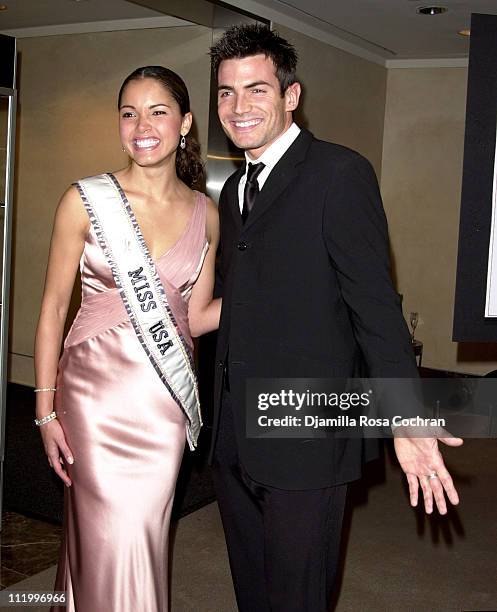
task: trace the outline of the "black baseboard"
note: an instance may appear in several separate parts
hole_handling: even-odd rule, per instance
[[[9,382],[7,394],[4,477],[4,509],[53,522],[60,523],[63,515],[63,485],[50,468],[47,461],[39,432],[33,421],[35,410],[35,398],[32,388]],[[193,453],[186,449],[179,475],[173,512],[173,518],[178,518],[196,510],[215,499],[210,468],[207,464],[207,458],[210,441],[211,428],[208,426],[203,429],[197,450]],[[473,377],[473,375],[426,368],[420,368],[420,375],[426,378]]]
[[[5,443],[4,488],[3,506],[5,510],[16,512],[51,522],[61,523],[63,514],[63,498],[64,486],[48,465],[40,434],[33,421],[35,413],[35,398],[32,388],[9,382],[7,393],[7,401]],[[198,449],[193,453],[186,449],[178,480],[173,515],[174,520],[190,513],[215,499],[211,476],[210,468],[207,464],[207,457],[210,440],[210,428],[205,428],[199,441]]]

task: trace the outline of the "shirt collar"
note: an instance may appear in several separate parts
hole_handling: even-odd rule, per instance
[[[246,164],[250,163],[255,164],[261,162],[265,165],[268,170],[271,170],[278,162],[300,133],[300,129],[293,121],[291,126],[274,142],[256,159],[252,159],[245,153]]]

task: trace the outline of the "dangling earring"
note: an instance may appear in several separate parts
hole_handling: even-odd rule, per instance
[[[186,140],[184,135],[182,135],[180,141],[180,148],[184,150],[186,146]]]
[[[122,150],[125,154],[127,152],[125,147],[123,146],[122,145]]]

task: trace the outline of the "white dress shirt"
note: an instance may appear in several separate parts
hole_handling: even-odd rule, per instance
[[[246,182],[248,167],[248,163],[256,164],[262,162],[265,166],[259,174],[257,178],[259,190],[261,190],[271,171],[300,133],[300,128],[294,123],[274,142],[264,151],[260,157],[256,159],[251,159],[245,151],[246,167],[244,175],[240,178],[238,189],[238,194],[240,213],[243,209],[244,191]]]

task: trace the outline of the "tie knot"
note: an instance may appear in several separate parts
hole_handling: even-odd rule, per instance
[[[261,162],[260,162],[256,164],[250,163],[248,163],[247,178],[247,182],[252,182],[256,181],[257,178],[260,173],[264,168],[265,164]]]

